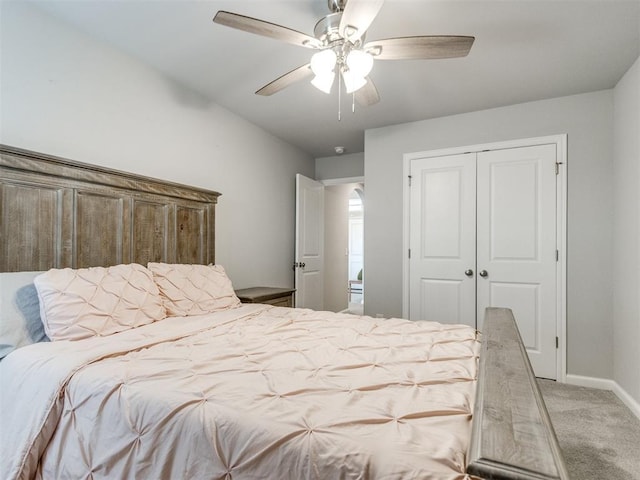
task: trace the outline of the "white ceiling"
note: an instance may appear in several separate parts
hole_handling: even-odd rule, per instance
[[[326,0],[242,0],[224,1],[202,0],[48,0],[37,2],[44,10],[133,56],[259,126],[316,157],[334,155],[334,146],[343,145],[348,153],[364,151],[364,130],[371,128],[542,99],[612,88],[640,54],[640,0],[519,0],[483,1],[387,0],[367,34],[367,40],[414,35],[472,35],[477,38],[467,58],[439,60],[376,61],[371,76],[379,91],[382,100],[376,105],[351,112],[350,96],[342,96],[342,121],[337,120],[338,101],[335,86],[332,95],[323,94],[304,80],[270,97],[254,96],[255,91],[289,70],[307,63],[313,51],[215,24],[211,21],[217,10],[226,10],[270,21],[312,35],[315,22],[329,12]]]

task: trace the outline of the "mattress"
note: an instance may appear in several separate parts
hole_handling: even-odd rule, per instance
[[[205,315],[169,318],[104,337],[34,344],[12,352],[0,364],[2,380],[2,478],[184,478],[237,479],[241,478],[470,479],[465,470],[476,384],[479,343],[475,329],[462,325],[445,325],[433,322],[383,319],[253,304]]]

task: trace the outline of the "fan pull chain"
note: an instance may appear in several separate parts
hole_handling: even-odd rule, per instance
[[[352,114],[355,114],[355,93],[353,93],[352,96]]]

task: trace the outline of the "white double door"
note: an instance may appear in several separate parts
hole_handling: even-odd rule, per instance
[[[449,323],[463,323],[482,329],[485,308],[491,306],[512,308],[536,376],[556,378],[557,255],[556,216],[556,144],[541,145],[411,160],[409,295],[409,317]]]

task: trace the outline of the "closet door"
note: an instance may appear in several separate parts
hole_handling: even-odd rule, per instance
[[[475,270],[476,227],[475,220],[476,154],[465,154],[412,160],[410,168],[411,181],[410,236],[410,269],[409,318],[431,320],[443,323],[462,323],[476,327]]]
[[[512,309],[536,375],[548,378],[556,377],[556,187],[556,145],[539,145],[534,146],[491,151],[478,153],[477,168],[477,293],[478,327],[481,331],[485,307],[489,306],[506,307]]]

